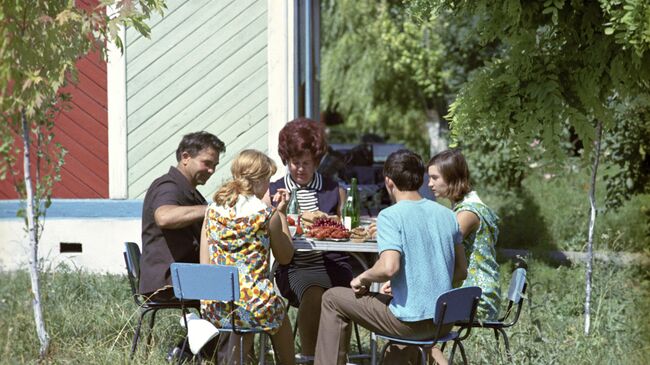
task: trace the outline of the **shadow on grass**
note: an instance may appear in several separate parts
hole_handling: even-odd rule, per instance
[[[500,218],[500,228],[498,247],[502,248],[523,249],[532,251],[533,253],[542,251],[557,250],[557,246],[553,242],[552,236],[548,229],[538,202],[530,192],[524,189],[520,189],[502,194],[490,196],[492,205]]]

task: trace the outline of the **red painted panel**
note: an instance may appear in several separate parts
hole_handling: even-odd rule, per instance
[[[54,140],[62,144],[68,151],[61,173],[63,178],[54,187],[53,198],[108,198],[108,130],[106,81],[106,63],[100,60],[99,55],[95,52],[81,59],[77,63],[78,71],[78,84],[66,87],[66,91],[70,93],[72,98],[71,109],[63,112],[55,117]],[[16,199],[17,197],[10,175],[7,179],[0,181],[0,199]],[[93,6],[99,2],[96,0],[88,0],[81,7]],[[19,158],[19,166],[15,166],[22,177],[22,163]],[[22,139],[16,142],[22,144]]]

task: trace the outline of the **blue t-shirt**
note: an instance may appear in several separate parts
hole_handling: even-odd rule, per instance
[[[454,244],[461,244],[462,238],[454,213],[449,209],[435,202],[425,199],[415,201],[403,200],[380,212],[377,222],[378,236],[378,248],[380,253],[386,250],[395,250],[401,253],[400,270],[391,278],[392,298],[388,309],[401,321],[410,322],[435,318],[435,299],[442,293],[451,289],[455,261]]]

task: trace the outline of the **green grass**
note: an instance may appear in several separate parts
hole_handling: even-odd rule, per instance
[[[554,363],[577,364],[643,364],[650,356],[650,322],[646,319],[650,301],[650,276],[647,270],[598,265],[595,269],[591,336],[583,336],[584,267],[553,267],[534,260],[530,264],[528,297],[519,323],[509,331],[516,364],[547,364]],[[51,350],[46,362],[52,364],[128,364],[130,343],[133,333],[137,310],[129,295],[130,291],[125,276],[99,275],[76,271],[59,270],[42,274],[43,302],[47,328],[51,337]],[[25,271],[0,274],[0,364],[36,363],[38,347],[30,301],[29,278]],[[165,364],[164,358],[167,348],[181,338],[177,314],[163,311],[158,317],[151,350],[145,351],[141,346],[133,364]],[[502,363],[506,360],[496,350],[492,333],[486,330],[474,330],[465,345],[472,364],[489,364]],[[511,266],[503,264],[504,289],[509,279]]]
[[[501,216],[499,247],[518,248],[548,250],[564,250],[583,251],[586,245],[590,210],[588,198],[589,180],[588,171],[567,169],[555,175],[544,175],[543,171],[535,170],[524,179],[521,190],[511,191],[496,191],[492,189],[478,187],[481,198]],[[596,190],[598,211],[594,249],[601,250],[649,252],[650,244],[650,194],[640,194],[633,197],[617,210],[607,210],[604,205],[605,195],[605,184],[599,179]]]

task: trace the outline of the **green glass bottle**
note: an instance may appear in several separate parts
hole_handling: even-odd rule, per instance
[[[297,188],[293,188],[291,191],[291,195],[288,203],[287,210],[287,220],[289,227],[290,233],[294,236],[299,224],[300,211],[301,212],[297,196]]]
[[[344,225],[346,229],[350,230],[359,226],[360,222],[359,215],[358,200],[358,193],[357,182],[356,178],[352,178],[351,185],[347,190],[347,197],[346,202],[343,208],[343,217]]]
[[[356,223],[356,225],[353,224],[353,228],[358,227],[360,224],[361,201],[358,186],[357,178],[352,177],[351,182],[351,189],[353,197],[354,209],[354,215]]]
[[[343,217],[343,223],[346,229],[351,230],[352,228],[352,219],[354,214],[354,210],[353,197],[350,188],[347,188],[347,195],[346,193],[347,198],[345,204],[344,204],[342,213]]]

